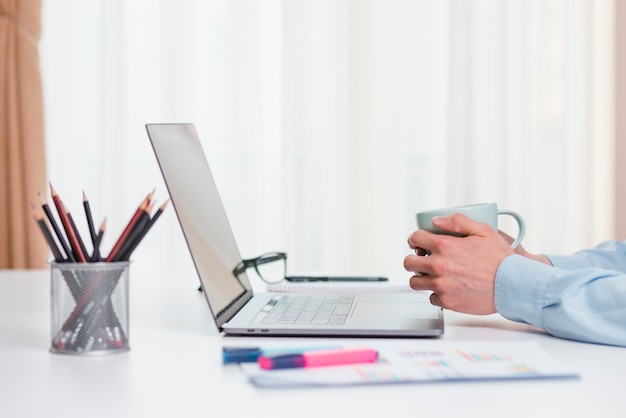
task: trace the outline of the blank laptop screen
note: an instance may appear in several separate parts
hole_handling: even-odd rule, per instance
[[[212,311],[216,317],[242,295],[251,292],[250,283],[245,273],[235,277],[232,272],[236,265],[242,260],[215,183],[196,131],[192,124],[150,124],[146,127],[177,215],[183,231],[204,291]]]

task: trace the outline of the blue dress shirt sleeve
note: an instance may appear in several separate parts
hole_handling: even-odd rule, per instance
[[[547,256],[554,265],[550,266],[518,255],[512,255],[503,260],[497,271],[495,281],[495,307],[501,315],[511,320],[528,323],[537,326],[558,337],[587,342],[626,346],[626,244],[618,241],[607,241],[592,249],[584,250],[568,256]]]

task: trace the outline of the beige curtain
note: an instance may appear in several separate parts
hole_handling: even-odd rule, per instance
[[[33,218],[29,202],[39,205],[37,193],[46,196],[46,170],[42,90],[38,46],[41,30],[41,0],[0,0],[0,210],[0,269],[26,269],[43,268],[48,257],[46,243]]]

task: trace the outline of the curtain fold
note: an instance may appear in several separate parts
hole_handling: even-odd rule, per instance
[[[44,193],[46,189],[46,170],[42,88],[38,46],[41,30],[41,0],[0,0],[0,81],[0,178],[0,269],[25,269],[44,268],[48,253],[45,241],[32,216],[31,202],[36,204],[38,192]]]

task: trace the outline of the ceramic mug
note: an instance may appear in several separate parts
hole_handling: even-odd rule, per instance
[[[494,230],[498,230],[498,217],[501,215],[507,215],[513,217],[517,223],[518,227],[518,234],[511,246],[514,248],[521,242],[525,234],[525,222],[523,218],[519,213],[508,210],[499,210],[496,203],[482,203],[452,207],[443,208],[421,211],[416,214],[417,225],[419,229],[426,230],[434,233],[460,236],[462,235],[438,229],[432,225],[432,218],[438,216],[445,216],[457,213],[462,213],[474,220],[489,224]]]

